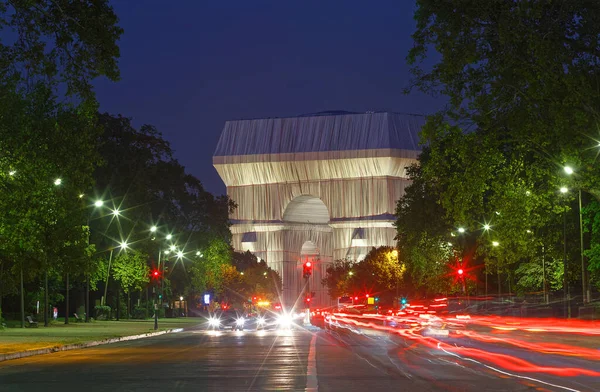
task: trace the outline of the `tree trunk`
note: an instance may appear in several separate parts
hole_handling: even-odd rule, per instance
[[[21,320],[21,328],[25,328],[25,320],[24,299],[24,294],[23,273],[23,266],[21,263],[20,278],[20,294]]]
[[[127,294],[127,319],[131,318],[130,317],[130,310],[131,300],[130,291],[128,291]]]
[[[69,274],[67,271],[66,278],[66,300],[65,315],[65,319],[64,324],[69,324]]]
[[[47,267],[44,276],[45,283],[44,296],[44,325],[46,328],[49,324],[48,313],[49,309],[48,296],[48,274]]]
[[[4,265],[3,263],[0,263],[0,319],[1,321],[2,311],[2,307],[3,289],[2,282]]]
[[[120,284],[117,283],[117,294],[116,298],[117,302],[116,307],[116,321],[119,321],[120,317]]]

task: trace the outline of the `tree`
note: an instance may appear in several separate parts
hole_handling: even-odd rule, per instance
[[[58,90],[61,84],[65,86],[67,95],[93,100],[91,80],[104,75],[111,80],[119,80],[119,71],[117,65],[119,50],[117,43],[123,31],[117,24],[118,20],[107,0],[86,0],[75,2],[67,0],[38,0],[34,2],[23,0],[13,0],[0,4],[0,13],[2,17],[2,29],[18,39],[4,40],[0,46],[0,73],[3,81],[23,83],[28,87],[38,83],[49,85]]]
[[[325,277],[322,282],[328,289],[330,296],[333,298],[346,295],[358,295],[362,296],[366,294],[375,295],[391,299],[402,284],[403,276],[406,270],[405,264],[401,262],[397,253],[394,248],[385,246],[377,248],[373,248],[361,262],[356,263],[352,263],[346,260],[341,260],[335,261],[332,265],[327,268]]]
[[[114,272],[114,277],[119,283],[124,292],[126,293],[128,298],[127,303],[127,314],[130,315],[130,296],[132,291],[140,290],[149,282],[150,274],[150,269],[147,264],[148,255],[147,255],[137,251],[131,251],[127,252],[124,252],[114,257],[114,264],[113,268]]]
[[[184,168],[175,158],[169,142],[165,140],[157,129],[150,125],[143,125],[138,129],[131,124],[131,120],[122,116],[113,116],[105,113],[98,116],[103,132],[97,139],[97,145],[103,160],[103,165],[97,167],[94,175],[98,189],[111,209],[121,209],[123,216],[115,221],[112,216],[92,220],[93,242],[97,244],[99,250],[109,249],[124,238],[135,244],[135,248],[152,256],[151,263],[158,267],[158,254],[162,255],[161,263],[167,262],[171,271],[164,277],[166,285],[179,293],[199,294],[209,287],[218,287],[221,272],[220,264],[230,262],[230,234],[228,216],[235,206],[227,196],[215,197],[204,189],[199,179],[187,173]],[[164,253],[171,245],[186,255],[181,263],[176,256]],[[156,232],[149,232],[152,225],[156,225]],[[166,240],[168,233],[174,238]]]
[[[4,265],[10,264],[10,273],[20,281],[22,323],[24,327],[24,297],[23,282],[37,277],[41,272],[46,276],[57,260],[57,249],[47,250],[49,234],[57,231],[70,236],[58,239],[60,246],[76,242],[80,234],[77,230],[70,232],[62,230],[61,226],[73,223],[66,217],[71,210],[69,206],[77,200],[77,195],[91,186],[91,171],[97,160],[93,139],[96,135],[95,118],[96,105],[90,83],[93,78],[103,75],[112,80],[119,78],[116,60],[119,54],[116,43],[122,31],[116,24],[117,19],[107,2],[87,0],[74,3],[66,0],[41,0],[36,2],[17,0],[0,4],[3,32],[14,39],[3,40],[0,44],[0,167],[0,206],[5,213],[0,220],[0,255]],[[66,88],[66,100],[59,99]]]
[[[413,35],[414,45],[407,57],[414,76],[411,87],[448,97],[447,107],[429,119],[422,131],[422,142],[429,150],[426,160],[422,160],[421,177],[434,192],[444,212],[444,223],[455,229],[461,227],[466,230],[465,242],[473,247],[473,254],[493,259],[507,273],[516,269],[519,263],[528,263],[539,254],[541,247],[555,251],[548,257],[561,258],[558,236],[562,215],[574,207],[574,192],[561,198],[557,190],[562,186],[584,190],[600,198],[600,172],[596,169],[598,137],[593,134],[598,128],[600,95],[598,75],[600,6],[594,3],[500,2],[446,2],[438,0],[418,0],[416,13],[417,29]],[[577,177],[566,177],[561,167],[567,164],[576,167]],[[567,238],[577,238],[575,225],[568,224]],[[431,67],[427,55],[433,47],[438,53]]]
[[[406,266],[408,275],[413,286],[418,289],[423,288],[430,292],[444,292],[448,284],[446,263],[453,257],[453,247],[462,245],[450,237],[453,227],[446,219],[447,213],[438,201],[440,194],[432,182],[426,181],[422,174],[421,166],[414,165],[407,170],[412,182],[406,189],[404,196],[397,202],[395,227],[396,225],[399,254]],[[426,162],[429,151],[426,147],[420,158],[420,162]]]
[[[278,300],[282,287],[282,281],[277,271],[271,269],[264,260],[260,260],[253,254],[248,251],[246,252],[233,252],[232,264],[240,273],[242,280],[241,284],[236,290],[247,298],[256,296],[265,300],[274,301]]]
[[[327,266],[325,278],[322,279],[322,285],[327,287],[331,299],[336,299],[343,296],[347,296],[350,292],[349,287],[350,273],[354,264],[352,260],[336,260]]]

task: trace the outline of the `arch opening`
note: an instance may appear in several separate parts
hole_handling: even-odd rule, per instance
[[[329,211],[327,207],[320,198],[309,195],[303,195],[295,198],[289,203],[284,212],[283,216],[283,220],[287,222],[315,224],[328,224],[330,219]]]

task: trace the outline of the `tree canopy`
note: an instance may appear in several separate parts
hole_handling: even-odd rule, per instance
[[[568,258],[574,260],[578,254],[576,217],[572,212],[576,207],[577,190],[583,191],[583,205],[596,202],[592,198],[600,198],[600,172],[597,168],[600,154],[600,132],[599,119],[600,95],[599,70],[600,4],[584,2],[449,2],[438,0],[418,0],[415,15],[417,27],[413,35],[414,45],[408,54],[413,76],[410,88],[447,97],[448,103],[444,109],[429,118],[421,133],[424,151],[420,159],[421,168],[411,171],[413,184],[398,205],[398,234],[409,271],[419,284],[425,284],[424,276],[436,276],[435,261],[449,260],[440,251],[445,243],[451,244],[452,253],[473,254],[495,270],[506,273],[511,280],[519,264],[538,260],[543,248],[549,262],[562,258],[562,220],[566,219]],[[576,280],[578,264],[572,262],[569,280]],[[420,216],[427,223],[417,224]],[[433,210],[440,218],[431,215]]]

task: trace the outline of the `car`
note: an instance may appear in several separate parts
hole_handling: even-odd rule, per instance
[[[244,313],[234,310],[223,310],[225,311],[218,312],[214,314],[209,318],[208,323],[210,329],[233,330],[241,330],[248,329],[249,325],[249,320],[246,318]]]

